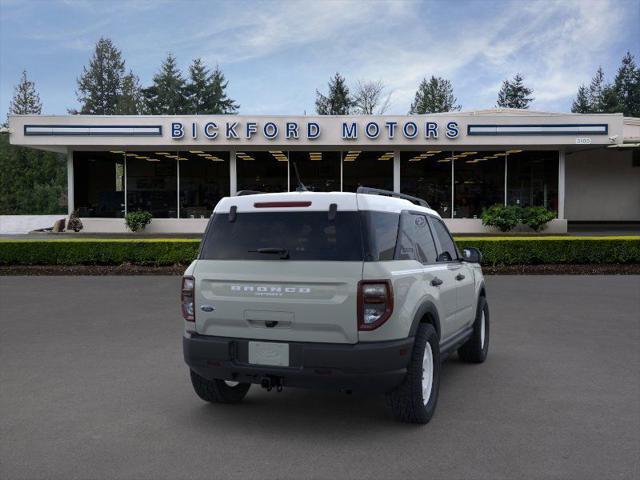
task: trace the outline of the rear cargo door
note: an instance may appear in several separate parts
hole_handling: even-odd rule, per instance
[[[300,262],[284,260],[228,261],[205,260],[198,263],[196,273],[196,328],[198,333],[205,335],[287,341],[353,343],[357,342],[356,298],[357,294],[357,284],[360,279],[361,262]]]
[[[303,210],[279,209],[276,202],[265,211],[248,210],[244,211],[216,212],[207,231],[194,274],[196,281],[196,331],[204,335],[285,341],[357,343],[357,286],[362,277],[362,243],[358,211]]]

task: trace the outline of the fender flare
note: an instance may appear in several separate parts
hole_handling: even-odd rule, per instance
[[[478,297],[483,296],[486,298],[486,291],[484,279],[480,282],[477,292],[478,290]]]
[[[434,303],[429,300],[425,300],[420,306],[416,312],[413,319],[410,330],[409,336],[415,336],[419,325],[424,316],[428,314],[432,317],[433,321],[433,325],[439,337],[441,337],[441,329],[439,315],[436,307]]]

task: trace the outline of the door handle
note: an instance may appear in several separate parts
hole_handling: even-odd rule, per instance
[[[465,277],[465,275],[464,275],[460,273],[461,274],[459,274],[454,278],[459,281],[460,281],[464,279]]]
[[[438,286],[442,284],[443,282],[442,280],[437,277],[436,277],[431,281],[431,285],[434,286]]]

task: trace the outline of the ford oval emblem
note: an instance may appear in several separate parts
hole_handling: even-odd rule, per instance
[[[215,307],[210,305],[201,305],[201,310],[205,312],[213,312],[215,309]]]

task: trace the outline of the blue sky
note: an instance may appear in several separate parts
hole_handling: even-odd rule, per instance
[[[219,64],[229,80],[229,95],[241,104],[241,114],[313,114],[316,87],[325,92],[328,78],[338,70],[352,85],[358,80],[383,80],[391,95],[389,113],[406,114],[420,79],[433,75],[450,78],[462,109],[493,107],[501,81],[519,71],[534,90],[535,110],[568,111],[579,83],[587,83],[600,64],[611,80],[625,52],[630,49],[640,64],[640,0],[473,1],[270,1],[266,2],[177,0],[0,0],[0,114],[3,118],[21,71],[25,68],[39,90],[45,113],[60,114],[77,105],[75,93],[76,81],[100,36],[110,37],[122,51],[127,64],[147,85],[169,51],[175,55],[184,72],[193,58],[202,57],[209,65]]]

